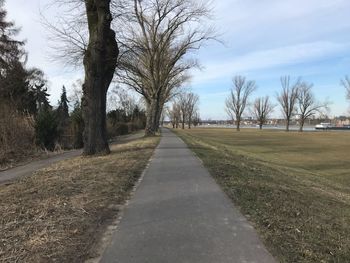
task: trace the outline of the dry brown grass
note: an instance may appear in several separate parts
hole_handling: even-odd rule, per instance
[[[317,263],[334,262],[341,263],[350,262],[350,186],[350,164],[349,160],[350,150],[350,132],[332,132],[306,133],[274,131],[243,130],[239,133],[229,129],[192,129],[178,132],[202,160],[213,176],[227,194],[253,224],[267,247],[280,262],[313,262]]]
[[[81,262],[90,257],[96,256],[91,253],[92,247],[108,223],[116,217],[118,212],[118,206],[125,202],[133,186],[141,174],[160,138],[144,138],[123,144],[113,146],[111,155],[105,156],[84,158],[80,157],[58,163],[46,169],[37,172],[32,176],[24,178],[9,185],[0,185],[0,262]]]
[[[36,148],[35,143],[35,132],[33,126],[33,119],[29,116],[24,115],[20,114],[13,110],[5,104],[1,104],[0,107],[0,170],[10,167],[28,157],[38,154],[37,146]]]

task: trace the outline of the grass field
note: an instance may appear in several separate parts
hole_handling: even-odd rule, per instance
[[[117,217],[120,206],[124,204],[137,180],[140,176],[159,141],[159,137],[139,139],[111,146],[112,153],[106,156],[92,157],[79,157],[60,162],[37,172],[32,176],[26,177],[8,184],[0,186],[0,262],[83,262],[87,259],[95,256],[94,247],[102,235],[107,226]]]
[[[227,194],[255,226],[264,242],[273,255],[281,262],[350,262],[350,133],[342,132],[307,132],[303,133],[278,131],[260,131],[253,129],[245,129],[240,132],[229,129],[202,129],[185,130],[177,132],[203,161],[205,165]]]

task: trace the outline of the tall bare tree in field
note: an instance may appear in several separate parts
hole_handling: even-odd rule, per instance
[[[199,101],[199,97],[198,95],[191,92],[192,93],[188,93],[187,102],[187,112],[188,128],[191,129],[191,127],[195,112],[197,111]]]
[[[178,95],[178,99],[177,103],[179,106],[181,114],[181,124],[182,129],[185,129],[185,125],[186,121],[188,118],[188,93],[182,93]]]
[[[343,85],[346,90],[347,99],[350,100],[350,79],[347,75],[342,81],[341,79],[341,84]]]
[[[313,84],[305,83],[307,82],[302,82],[299,87],[297,102],[298,100],[298,111],[300,119],[299,120],[299,131],[302,132],[306,120],[311,117],[318,113],[324,113],[322,112],[328,109],[328,102],[321,103],[316,101],[315,97],[312,91]]]
[[[254,81],[245,80],[247,79],[242,76],[237,76],[233,78],[233,87],[231,90],[230,95],[226,100],[226,110],[228,114],[231,118],[235,118],[237,131],[240,131],[240,126],[242,118],[242,114],[243,114],[246,108],[248,101],[249,97],[256,89],[256,85]]]
[[[178,92],[184,82],[188,80],[188,70],[198,65],[195,60],[185,59],[188,53],[199,49],[205,41],[211,39],[213,35],[212,30],[205,27],[205,20],[209,18],[210,11],[204,2],[192,0],[134,0],[132,10],[130,10],[131,17],[124,25],[126,33],[123,37],[123,43],[125,51],[121,57],[120,64],[121,70],[118,74],[119,79],[125,84],[133,88],[144,97],[147,105],[147,116],[146,135],[154,135],[159,125],[160,114],[165,103],[174,97]]]
[[[299,79],[293,84],[290,83],[290,76],[283,76],[285,77],[281,77],[281,81],[282,91],[278,94],[277,95],[277,99],[282,109],[286,122],[286,131],[289,131],[290,123],[292,116],[295,114],[296,110],[296,105],[298,100],[298,96],[300,83],[300,79]]]
[[[272,113],[275,106],[270,102],[270,98],[267,96],[265,97],[261,97],[256,99],[253,105],[253,112],[255,116],[255,117],[258,121],[259,127],[261,130],[263,126],[266,122],[270,114]]]
[[[181,118],[181,110],[179,105],[175,100],[172,104],[171,108],[168,108],[167,114],[173,127],[174,128],[178,128]]]

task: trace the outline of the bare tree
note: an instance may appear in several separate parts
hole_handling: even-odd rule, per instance
[[[199,125],[200,125],[201,121],[200,114],[198,110],[198,108],[194,113],[193,115],[192,122],[195,128],[196,127]]]
[[[181,114],[181,119],[182,129],[185,129],[185,125],[186,121],[188,118],[188,93],[182,93],[178,95],[178,101],[177,103],[179,106]]]
[[[260,97],[256,99],[253,105],[253,113],[258,121],[259,126],[260,130],[266,122],[270,114],[272,113],[275,106],[271,103],[269,97],[267,96],[265,97]]]
[[[226,110],[228,114],[232,119],[235,118],[236,122],[237,131],[240,131],[240,127],[242,115],[246,108],[248,101],[249,97],[256,89],[256,85],[254,81],[247,81],[245,77],[241,76],[237,76],[233,78],[233,87],[231,90],[230,95],[226,100]]]
[[[208,19],[210,11],[206,4],[191,0],[186,1],[182,0],[134,0],[133,10],[130,11],[131,16],[129,20],[125,25],[126,29],[126,33],[123,37],[123,46],[125,50],[122,54],[120,61],[120,67],[121,71],[118,74],[119,79],[125,84],[133,88],[144,97],[147,105],[147,120],[146,135],[153,135],[159,126],[159,121],[163,106],[176,95],[182,85],[189,77],[187,73],[190,68],[197,66],[197,61],[184,58],[191,51],[197,50],[202,46],[203,42],[212,38],[212,33],[211,29],[206,29],[204,19]]]
[[[178,128],[179,126],[180,121],[181,117],[181,110],[179,106],[175,100],[172,104],[171,108],[168,108],[167,110],[167,114],[170,121],[173,127],[174,128]]]
[[[325,110],[329,109],[328,108],[328,102],[321,103],[316,101],[315,97],[312,91],[313,84],[305,83],[307,82],[302,82],[299,87],[298,96],[297,101],[298,99],[299,118],[300,116],[299,123],[299,131],[302,132],[306,120],[311,117],[315,115],[317,113],[323,114]]]
[[[296,106],[298,97],[300,82],[300,77],[292,86],[290,83],[290,76],[284,76],[286,77],[281,77],[281,82],[282,90],[280,94],[277,94],[277,99],[282,109],[286,122],[286,131],[289,131],[290,123],[291,119],[295,113],[296,111]]]
[[[350,100],[350,78],[348,76],[344,76],[346,77],[342,80],[341,79],[341,84],[343,85],[346,90],[347,95],[347,99]]]
[[[191,129],[191,125],[193,120],[194,114],[198,109],[199,97],[198,95],[191,92],[192,93],[188,93],[187,102],[187,114],[188,128]]]
[[[111,7],[114,7],[116,1],[106,0],[59,0],[54,2],[59,6],[67,8],[66,12],[62,14],[59,25],[52,25],[45,20],[44,24],[50,29],[52,40],[60,45],[62,52],[57,52],[59,58],[75,65],[83,63],[85,74],[84,84],[82,85],[83,93],[81,104],[84,123],[84,146],[83,155],[102,154],[100,153],[108,154],[110,150],[108,145],[106,127],[106,112],[107,92],[115,72],[119,51],[115,32],[112,28],[113,14]]]

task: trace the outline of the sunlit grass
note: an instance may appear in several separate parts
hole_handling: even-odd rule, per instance
[[[261,131],[253,129],[249,129],[238,132],[231,129],[192,129],[178,132],[203,161],[217,181],[240,209],[253,223],[271,252],[282,262],[347,262],[350,256],[350,133],[344,132],[307,132],[303,133],[278,131]]]

